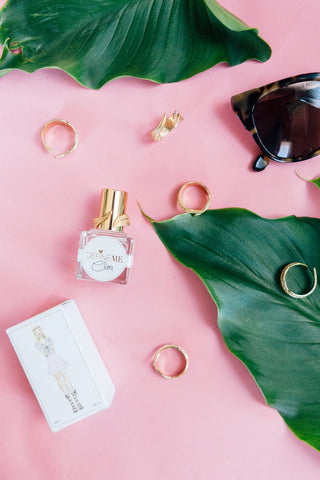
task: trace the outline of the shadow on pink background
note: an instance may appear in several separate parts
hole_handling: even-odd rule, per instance
[[[283,165],[273,162],[264,173],[252,173],[251,164],[259,150],[232,111],[229,101],[232,95],[291,75],[319,70],[318,38],[320,7],[319,0],[298,1],[224,0],[223,5],[251,25],[259,28],[260,34],[273,48],[272,58],[265,65],[253,61],[231,68],[221,65],[178,84],[158,85],[132,78],[117,79],[96,92],[83,88],[61,71],[43,70],[30,75],[16,71],[0,79],[1,174],[0,178],[1,224],[1,335],[0,339],[1,385],[1,473],[5,479],[60,480],[108,479],[117,480],[207,480],[220,477],[226,480],[319,479],[320,454],[295,438],[275,411],[265,406],[262,395],[247,370],[225,347],[218,328],[216,307],[198,278],[171,258],[137,207],[138,200],[148,215],[162,220],[180,212],[175,201],[179,186],[190,180],[203,181],[213,193],[213,208],[245,207],[267,217],[291,215],[319,216],[320,191],[296,177],[294,169],[308,179],[320,175],[320,158],[294,165]],[[116,386],[116,394],[110,409],[82,421],[56,434],[51,433],[5,333],[5,329],[69,298],[76,301]],[[74,280],[79,233],[92,227],[92,220],[98,213],[100,190],[105,187],[125,189],[129,192],[128,212],[132,223],[126,232],[136,240],[135,262],[130,284],[126,286],[108,286]],[[67,158],[56,159],[44,150],[40,141],[40,129],[46,121],[56,117],[65,119],[75,125],[79,134],[79,148]],[[155,350],[165,342],[183,345],[190,357],[190,367],[186,375],[171,383],[156,375],[150,366]],[[176,109],[186,118],[174,132],[157,144],[150,141],[149,134],[165,112],[170,114]]]

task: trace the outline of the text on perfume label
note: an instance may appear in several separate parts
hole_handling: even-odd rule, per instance
[[[103,260],[108,262],[123,263],[123,256],[117,255],[104,254],[95,252],[86,252],[86,258],[89,259],[89,258],[93,260]]]

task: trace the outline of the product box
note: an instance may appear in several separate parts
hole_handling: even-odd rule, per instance
[[[75,302],[68,300],[59,305],[6,330],[12,344],[28,379],[52,431],[55,432],[73,423],[109,407],[112,401],[115,389],[108,372],[105,367]]]

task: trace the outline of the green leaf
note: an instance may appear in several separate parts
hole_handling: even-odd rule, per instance
[[[224,9],[214,0],[8,0],[0,12],[0,43],[4,45],[3,54],[0,60],[0,77],[13,69],[19,69],[30,72],[46,67],[63,69],[80,83],[91,88],[99,88],[108,81],[117,77],[130,76],[148,79],[157,82],[175,82],[192,76],[220,62],[226,62],[233,66],[251,58],[265,62],[271,55],[270,47],[257,35],[258,31],[248,27],[236,17]],[[13,53],[17,49],[21,49],[21,53]]]
[[[320,177],[318,177],[314,179],[307,179],[303,177],[299,174],[296,172],[295,172],[298,177],[303,180],[307,182],[312,183],[319,188],[320,188]]]
[[[320,219],[290,217],[271,220],[262,218],[249,211],[241,209],[225,209],[220,210],[210,210],[199,216],[184,214],[162,222],[151,222],[161,241],[177,260],[194,271],[202,280],[218,307],[218,323],[227,346],[248,368],[263,393],[267,404],[276,409],[296,436],[320,450],[320,293],[319,286],[312,295],[302,299],[294,299],[283,292],[280,282],[280,274],[284,266],[292,262],[302,262],[309,266],[309,271],[297,266],[288,271],[287,282],[290,289],[297,293],[308,291],[312,282],[312,268],[320,268]]]
[[[308,180],[315,185],[319,188],[320,188],[320,177],[316,178],[312,180]]]

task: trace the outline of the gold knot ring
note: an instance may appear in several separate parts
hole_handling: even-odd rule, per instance
[[[313,293],[317,285],[317,275],[316,268],[313,268],[314,278],[313,286],[311,288],[308,292],[302,294],[298,294],[290,290],[287,285],[286,280],[286,276],[289,270],[290,269],[295,266],[301,266],[306,269],[308,269],[308,265],[298,262],[293,262],[291,263],[290,263],[284,267],[281,273],[280,280],[282,288],[286,294],[294,298],[303,298],[307,297]]]
[[[179,205],[185,212],[197,215],[199,215],[203,213],[208,209],[212,199],[211,194],[207,186],[204,184],[200,182],[196,181],[190,181],[186,183],[180,188],[180,189],[178,193],[178,203]],[[203,191],[206,195],[207,199],[207,201],[205,205],[202,209],[193,209],[186,206],[183,201],[183,195],[186,190],[187,189],[191,187],[196,187]]]
[[[75,128],[72,124],[65,120],[61,119],[54,119],[44,123],[46,124],[42,127],[41,134],[41,140],[43,145],[46,149],[47,151],[52,152],[53,148],[49,146],[46,142],[46,135],[49,130],[55,126],[59,125],[64,126],[72,130],[74,137],[73,144],[69,150],[63,153],[55,155],[55,158],[61,158],[69,154],[74,151],[77,147],[78,143],[78,136],[77,132]]]
[[[189,364],[189,359],[187,354],[185,350],[181,347],[177,345],[171,344],[167,344],[158,349],[158,351],[157,351],[152,365],[158,374],[159,374],[164,378],[169,379],[173,379],[177,378],[181,376],[187,371]],[[185,362],[185,366],[184,367],[180,372],[175,375],[169,375],[162,372],[158,365],[158,361],[161,354],[168,349],[175,349],[182,353],[184,357]]]
[[[151,136],[155,143],[156,142],[157,142],[169,133],[175,128],[179,125],[178,124],[183,120],[182,114],[181,116],[176,110],[172,115],[168,117],[164,114],[160,122],[155,129],[151,132]]]

